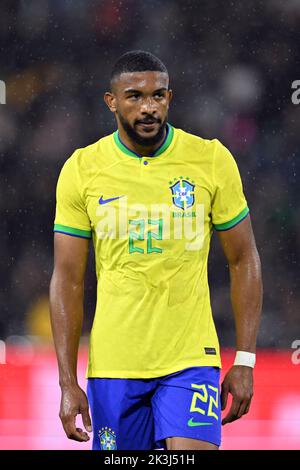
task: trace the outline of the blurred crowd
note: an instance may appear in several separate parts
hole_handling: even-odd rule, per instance
[[[169,69],[172,88],[175,94],[169,120],[173,125],[206,138],[218,138],[232,151],[240,168],[263,268],[264,286],[264,303],[259,345],[273,348],[289,347],[294,339],[300,339],[300,297],[299,280],[300,230],[297,218],[300,206],[298,180],[300,151],[300,107],[291,103],[292,82],[300,78],[299,28],[300,24],[300,2],[296,0],[278,0],[243,2],[233,0],[229,2],[178,0],[30,0],[24,1],[0,0],[0,79],[6,83],[6,105],[0,105],[0,235],[1,245],[0,268],[0,339],[15,334],[48,335],[48,288],[53,266],[53,226],[56,182],[62,164],[76,148],[84,146],[115,130],[115,122],[102,99],[113,63],[124,52],[135,49],[148,50],[159,56]],[[209,270],[213,310],[222,345],[234,346],[234,329],[230,304],[228,270],[215,233],[213,239]],[[91,325],[95,301],[95,278],[92,252],[86,282],[86,311],[84,328],[87,333]]]

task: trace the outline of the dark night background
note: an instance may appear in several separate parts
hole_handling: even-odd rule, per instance
[[[53,226],[56,182],[62,164],[76,148],[84,146],[115,130],[114,118],[105,107],[102,97],[108,86],[109,73],[114,62],[122,53],[134,49],[147,50],[159,56],[169,69],[174,96],[169,120],[173,125],[206,138],[218,138],[229,148],[235,157],[241,173],[263,269],[264,289],[263,317],[259,339],[259,346],[277,348],[290,348],[292,341],[300,337],[300,320],[299,260],[300,248],[299,207],[300,107],[291,102],[292,82],[300,78],[300,1],[283,1],[221,2],[168,0],[78,1],[14,1],[2,0],[0,7],[0,79],[5,81],[7,92],[6,105],[0,105],[0,235],[1,245],[0,268],[0,339],[12,335],[35,334],[47,335],[47,327],[43,328],[45,318],[38,312],[47,310],[48,288],[53,266]],[[214,234],[209,269],[213,311],[222,345],[234,346],[234,329],[229,297],[229,279],[225,259]],[[90,268],[87,274],[85,332],[90,329],[95,299],[95,278],[91,254]]]

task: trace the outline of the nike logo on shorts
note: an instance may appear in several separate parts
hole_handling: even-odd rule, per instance
[[[204,426],[213,425],[213,423],[205,422],[195,422],[194,423],[193,418],[190,418],[187,424],[189,424],[187,425],[191,427],[198,426]]]

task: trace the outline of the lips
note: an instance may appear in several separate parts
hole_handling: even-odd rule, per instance
[[[144,128],[145,129],[152,129],[157,123],[158,125],[157,121],[154,121],[150,122],[139,122],[136,124]]]
[[[144,121],[146,122],[142,121],[139,121],[138,124],[145,125],[152,125],[157,123],[157,121]]]

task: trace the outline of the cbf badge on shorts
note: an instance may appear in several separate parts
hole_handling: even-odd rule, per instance
[[[117,450],[116,439],[115,433],[114,432],[111,428],[105,427],[99,431],[99,437],[101,450]]]

